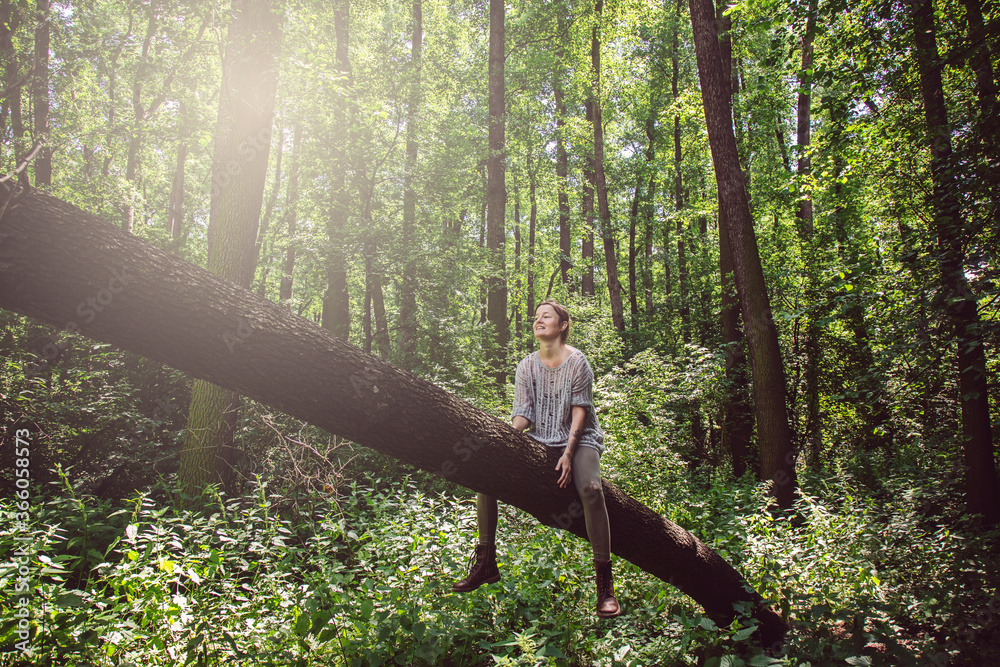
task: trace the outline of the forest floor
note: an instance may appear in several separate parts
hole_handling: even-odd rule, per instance
[[[474,497],[421,473],[346,483],[334,495],[299,495],[262,485],[242,497],[205,496],[201,510],[184,510],[175,492],[161,486],[118,502],[85,495],[68,479],[35,500],[31,528],[30,660],[15,649],[18,623],[13,595],[2,601],[1,665],[173,665],[177,664],[324,665],[738,665],[1000,665],[1000,596],[997,571],[998,535],[961,518],[953,478],[887,478],[870,487],[851,474],[803,475],[802,492],[793,513],[776,512],[753,483],[672,475],[651,486],[642,480],[623,479],[610,456],[608,477],[689,530],[734,564],[794,627],[785,648],[773,655],[753,646],[753,622],[745,617],[719,629],[689,598],[624,561],[616,560],[617,591],[625,612],[617,619],[597,619],[589,544],[503,505],[499,554],[503,580],[468,595],[450,593],[450,583],[464,574],[474,537]],[[9,556],[0,564],[0,585],[11,591],[19,573]],[[11,555],[17,547],[13,528],[0,533],[0,550]]]

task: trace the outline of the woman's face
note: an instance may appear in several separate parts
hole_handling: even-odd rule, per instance
[[[549,304],[543,304],[536,309],[534,324],[534,334],[537,339],[542,340],[550,340],[561,337],[561,332],[565,327],[560,324],[558,315],[554,308]],[[568,323],[561,323],[565,325]]]

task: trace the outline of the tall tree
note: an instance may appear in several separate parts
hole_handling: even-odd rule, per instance
[[[932,227],[935,234],[944,308],[955,330],[957,341],[957,359],[966,477],[966,506],[969,513],[984,515],[991,524],[1000,521],[1000,500],[989,414],[989,394],[984,347],[976,296],[970,288],[965,272],[964,223],[958,193],[957,176],[960,168],[954,157],[941,74],[943,64],[938,53],[932,0],[910,0],[909,4],[926,126],[926,135],[930,150],[933,187],[930,197],[933,212]]]
[[[800,185],[806,192],[800,195],[796,212],[800,238],[808,274],[806,296],[811,301],[816,298],[815,271],[810,270],[815,266],[814,214],[812,198],[808,191],[807,181],[811,173],[811,151],[813,46],[818,0],[808,0],[805,26],[800,39],[801,47],[801,65],[798,76],[796,139],[797,173]],[[804,339],[805,357],[805,388],[806,418],[804,438],[808,461],[813,467],[819,467],[822,444],[822,427],[820,420],[819,366],[820,362],[820,329],[817,323],[819,317],[815,311],[807,316]]]
[[[213,181],[209,227],[208,270],[244,288],[248,287],[253,279],[256,241],[267,169],[277,81],[276,57],[280,47],[281,32],[275,5],[271,0],[233,0],[233,22],[229,28],[223,62],[223,75],[212,173]],[[180,458],[179,482],[190,493],[198,493],[206,483],[220,482],[228,486],[233,480],[233,433],[239,402],[239,394],[198,379],[193,387],[187,428]],[[248,337],[249,322],[232,319],[230,330],[223,334],[227,347],[234,349]]]
[[[294,275],[298,243],[297,234],[297,224],[299,189],[299,172],[301,160],[302,134],[302,122],[296,122],[293,129],[292,154],[291,166],[289,172],[283,217],[288,234],[288,245],[279,287],[279,301],[286,303],[292,300]],[[279,134],[279,141],[284,139]]]
[[[489,92],[488,113],[489,117],[487,173],[488,177],[487,212],[487,247],[489,259],[489,269],[487,306],[488,318],[494,329],[495,345],[492,368],[498,386],[503,387],[506,382],[506,355],[509,333],[509,323],[507,319],[507,290],[504,255],[506,231],[505,224],[506,185],[505,178],[505,0],[490,0],[489,7],[490,24],[489,33],[488,84]]]
[[[404,250],[407,254],[404,261],[400,300],[399,327],[399,356],[402,367],[411,370],[415,365],[417,326],[416,297],[416,262],[412,252],[415,238],[416,206],[415,176],[418,154],[418,112],[421,96],[422,45],[423,35],[422,0],[412,0],[411,64],[408,78],[409,92],[406,117],[406,153],[404,169],[403,198],[403,220],[402,237]]]
[[[594,142],[594,187],[597,195],[601,235],[603,240],[609,295],[613,324],[618,331],[624,331],[625,326],[620,283],[618,275],[618,259],[614,233],[611,222],[611,216],[604,165],[604,132],[601,101],[601,25],[603,21],[603,0],[596,0],[594,24],[592,28],[591,47],[591,59],[593,74],[593,83],[587,103],[592,119]]]
[[[730,110],[731,82],[725,71],[715,22],[716,12],[712,0],[690,0],[689,4],[706,122],[717,183],[725,213],[726,232],[733,257],[735,279],[750,350],[753,391],[762,475],[772,482],[771,492],[782,507],[789,508],[794,498],[795,480],[795,459],[785,402],[785,380],[776,327],[773,320],[739,158]]]
[[[685,343],[691,343],[690,309],[688,295],[689,272],[686,253],[684,215],[684,192],[682,170],[682,149],[680,116],[678,111],[673,118],[674,160],[674,195],[676,222],[676,243],[678,262],[679,312],[681,319],[682,338]],[[679,68],[680,52],[679,43],[680,21],[683,0],[676,0],[677,19],[674,28],[671,55],[671,90],[676,108],[680,108],[679,91]]]
[[[322,324],[335,335],[346,340],[350,334],[350,303],[347,276],[347,259],[344,251],[346,227],[349,215],[349,197],[347,177],[348,167],[347,155],[351,135],[350,128],[353,116],[350,110],[349,95],[340,95],[334,103],[334,137],[332,142],[331,171],[330,211],[327,220],[327,230],[330,246],[326,259],[327,289],[323,299]],[[336,0],[333,4],[336,41],[336,63],[341,76],[346,80],[348,90],[352,89],[352,69],[349,56],[350,18],[350,0]]]
[[[16,3],[12,0],[1,0],[0,5],[0,48],[6,62],[5,73],[5,89],[9,92],[6,102],[9,108],[12,138],[12,162],[15,167],[27,156],[23,144],[24,131],[21,97],[21,87],[23,83],[14,37],[21,23],[21,17]],[[28,171],[22,169],[18,174],[19,183],[23,187],[29,186]]]
[[[34,51],[32,101],[34,109],[34,133],[36,140],[43,144],[33,162],[35,181],[35,187],[47,187],[51,185],[52,173],[52,149],[49,134],[49,57],[50,35],[50,11],[49,0],[36,0],[36,23],[34,39]]]
[[[558,65],[554,75],[553,83],[556,119],[556,170],[558,194],[560,263],[561,282],[565,285],[570,286],[571,251],[572,245],[570,219],[570,210],[568,194],[569,185],[568,152],[566,146],[566,108],[564,99],[562,63],[563,51],[561,46],[558,50]]]
[[[734,278],[733,257],[726,228],[725,213],[720,191],[718,198],[719,256],[721,301],[720,308],[723,341],[726,353],[725,368],[727,382],[722,404],[722,429],[723,449],[730,453],[734,475],[738,478],[745,474],[750,457],[751,438],[753,430],[753,411],[749,397],[750,392],[746,353],[746,342],[740,323],[740,307]],[[730,87],[726,102],[731,110],[738,80],[733,72],[732,45],[732,18],[721,1],[717,10],[717,21],[721,32],[719,41],[723,64],[723,75],[729,74]]]

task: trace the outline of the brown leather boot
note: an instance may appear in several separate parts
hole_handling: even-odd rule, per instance
[[[453,592],[471,592],[483,584],[497,582],[501,579],[496,560],[496,546],[478,544],[475,550],[474,561],[466,578],[455,583],[452,587]]]
[[[610,560],[606,561],[600,561],[594,560],[596,574],[597,596],[598,600],[596,609],[598,617],[608,618],[618,616],[621,612],[621,608],[614,594],[612,571],[612,564]]]

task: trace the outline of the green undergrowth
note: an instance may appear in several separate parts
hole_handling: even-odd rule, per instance
[[[803,492],[793,514],[774,512],[759,489],[747,483],[717,481],[709,489],[695,480],[676,479],[670,494],[643,498],[717,550],[793,625],[787,645],[769,654],[752,644],[753,623],[744,618],[720,629],[688,597],[623,561],[616,560],[616,589],[626,613],[616,619],[597,619],[589,544],[502,505],[499,557],[503,580],[471,594],[453,594],[448,587],[465,573],[474,536],[474,499],[449,493],[425,495],[411,479],[346,485],[338,497],[314,498],[310,505],[279,504],[265,483],[244,497],[205,496],[201,510],[187,510],[175,493],[161,487],[119,503],[81,494],[64,475],[59,488],[36,489],[28,533],[16,533],[9,521],[0,535],[0,552],[12,555],[21,543],[14,538],[30,535],[30,659],[17,651],[17,598],[3,597],[0,664],[73,665],[630,665],[985,665],[997,627],[996,536],[957,521],[949,527],[924,519],[925,504],[949,497],[946,481],[929,479],[920,484],[888,481],[878,493],[853,485],[849,476],[802,479]],[[0,563],[0,587],[13,592],[19,575],[11,555]]]

